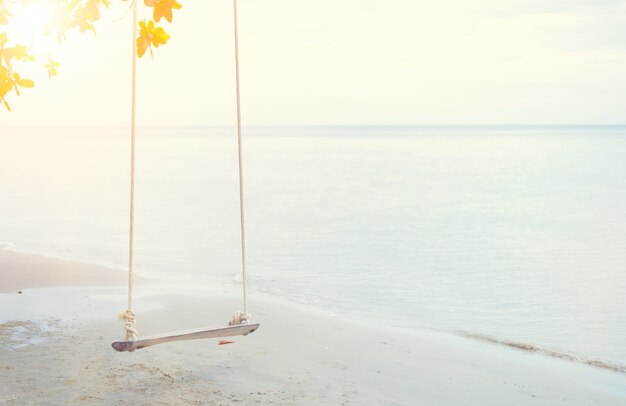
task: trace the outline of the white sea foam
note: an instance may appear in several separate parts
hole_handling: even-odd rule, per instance
[[[607,369],[626,374],[626,364],[617,362],[603,360],[595,358],[591,358],[581,354],[548,348],[544,346],[536,344],[512,341],[507,339],[499,338],[481,334],[466,332],[459,332],[460,335],[474,339],[497,344],[524,351],[537,353],[569,361],[585,364],[596,367]]]

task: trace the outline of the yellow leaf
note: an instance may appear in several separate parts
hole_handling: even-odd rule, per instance
[[[154,21],[148,21],[147,24],[145,20],[140,22],[139,21],[140,31],[139,36],[137,39],[137,53],[139,57],[143,56],[149,47],[152,54],[152,47],[158,48],[161,45],[166,44],[170,37],[162,27],[155,26]]]
[[[140,36],[137,40],[137,52],[139,57],[142,58],[145,53],[147,49],[150,45],[150,40],[143,36]]]
[[[57,67],[60,66],[60,63],[56,62],[50,57],[48,57],[48,63],[43,66],[47,69],[49,78],[51,78],[58,75]]]
[[[25,59],[31,61],[33,61],[35,58],[27,53],[28,49],[27,46],[23,45],[16,45],[14,53],[15,57],[17,60],[21,60]]]
[[[26,88],[33,88],[34,86],[34,81],[29,79],[21,79],[16,83],[20,86]]]
[[[154,8],[153,15],[154,21],[159,22],[163,18],[164,18],[171,23],[173,19],[173,9],[179,9],[183,6],[176,1],[178,0],[143,0],[146,6]]]
[[[157,48],[161,45],[162,45],[166,44],[170,37],[170,35],[166,33],[164,29],[162,27],[158,27],[154,30],[152,40],[152,45],[153,45]]]

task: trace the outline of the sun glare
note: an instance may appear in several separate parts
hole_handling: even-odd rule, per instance
[[[11,29],[16,37],[29,44],[40,51],[46,51],[50,46],[52,35],[48,35],[48,27],[50,27],[54,17],[54,11],[50,2],[40,1],[34,1],[20,4],[17,2],[14,8],[15,14],[14,25]]]
[[[51,18],[51,9],[41,2],[33,2],[31,3],[25,3],[19,12],[19,15],[25,23],[30,29],[43,32]]]

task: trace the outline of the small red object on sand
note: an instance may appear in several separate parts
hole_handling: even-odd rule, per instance
[[[235,341],[224,340],[220,340],[218,343],[218,345],[222,345],[235,343],[233,342]]]

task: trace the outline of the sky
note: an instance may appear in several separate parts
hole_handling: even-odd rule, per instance
[[[244,125],[417,125],[626,124],[626,0],[389,0],[239,0],[242,112]],[[179,0],[184,7],[175,14],[173,24],[165,24],[172,37],[166,46],[157,50],[153,60],[145,56],[138,65],[138,125],[232,125],[235,121],[235,104],[232,2],[228,0]],[[71,35],[61,48],[49,40],[36,38],[32,48],[43,54],[49,51],[60,63],[59,76],[49,81],[42,69],[32,73],[38,84],[35,89],[24,91],[21,97],[10,97],[13,113],[0,112],[0,126],[125,126],[130,122],[131,16],[127,3],[115,0],[97,25],[98,35]]]

